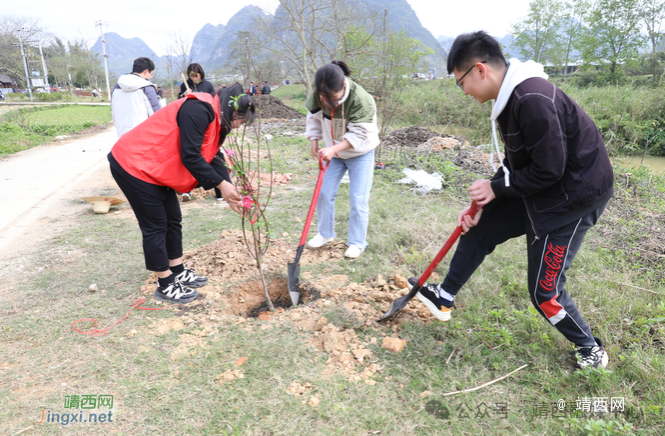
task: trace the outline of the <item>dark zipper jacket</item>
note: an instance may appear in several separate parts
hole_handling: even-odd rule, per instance
[[[192,92],[205,92],[210,94],[214,96],[216,92],[213,84],[210,82],[204,79],[199,83],[197,84],[194,83],[191,78],[187,78],[187,83]],[[178,94],[178,98],[183,98],[187,88],[183,82],[180,88],[180,93]]]
[[[575,102],[556,86],[542,78],[530,78],[515,87],[506,106],[497,119],[498,124],[505,147],[504,165],[510,170],[510,186],[505,186],[503,168],[499,169],[492,179],[491,185],[495,196],[522,197],[536,236],[540,238],[557,229],[588,214],[606,203],[613,194],[613,171],[602,137],[592,120]]]

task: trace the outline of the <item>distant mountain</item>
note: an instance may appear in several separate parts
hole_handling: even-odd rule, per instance
[[[391,30],[396,31],[404,30],[408,36],[417,40],[435,51],[435,55],[441,60],[446,58],[447,54],[430,31],[423,27],[416,14],[406,0],[360,0],[376,11],[381,12],[379,16],[382,17],[384,10],[388,10],[387,25]]]
[[[223,32],[226,26],[222,24],[215,26],[208,23],[202,29],[198,31],[193,40],[190,56],[193,61],[202,65],[205,71],[208,62],[213,58],[212,54],[215,46],[223,37]]]
[[[229,54],[231,50],[230,45],[234,42],[237,32],[242,31],[252,31],[258,20],[266,16],[262,9],[253,5],[249,5],[244,7],[231,18],[226,26],[220,25],[215,27],[207,23],[196,35],[193,42],[190,56],[194,62],[200,63],[206,72],[211,71],[220,67],[227,61]]]
[[[113,32],[105,33],[107,60],[109,72],[118,76],[132,71],[133,61],[139,57],[148,57],[156,60],[157,58],[154,52],[144,41],[139,38],[124,38],[118,34]],[[102,44],[100,36],[90,50],[97,53],[102,54]]]
[[[260,7],[252,5],[244,7],[232,17],[226,25],[219,25],[206,24],[198,31],[193,40],[189,56],[193,61],[201,64],[207,73],[219,68],[225,64],[232,50],[230,46],[236,39],[237,31],[253,31],[256,23],[267,16]],[[432,66],[438,66],[447,57],[447,52],[430,32],[422,26],[414,11],[406,0],[357,0],[364,3],[382,17],[384,10],[388,9],[387,24],[390,30],[397,31],[404,30],[408,36],[418,40],[436,52],[430,57],[429,62]],[[131,71],[132,64],[134,59],[143,56],[152,57],[157,63],[159,59],[148,45],[139,38],[126,39],[116,33],[110,32],[106,34],[109,71],[117,76]],[[100,38],[92,47],[93,51],[101,54],[102,48]],[[278,9],[275,14],[280,14]]]
[[[447,55],[455,39],[455,37],[440,36],[436,39],[441,46]]]
[[[526,59],[522,59],[522,56],[520,56],[518,50],[512,46],[514,38],[511,34],[507,34],[501,38],[497,38],[503,49],[504,56],[507,58],[516,58],[524,62]]]

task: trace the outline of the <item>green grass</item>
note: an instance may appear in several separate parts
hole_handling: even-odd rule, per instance
[[[306,116],[305,100],[306,102],[306,87],[302,84],[295,84],[293,85],[282,85],[273,91],[272,90],[272,95],[282,100],[285,104],[292,107]]]
[[[86,130],[97,125],[103,125],[111,122],[111,114],[110,107],[104,106],[59,105],[53,106],[16,109],[3,114],[0,118],[0,155],[6,155],[22,151],[47,142],[60,135],[69,135]]]
[[[559,84],[567,94],[586,111],[599,128],[612,154],[642,154],[646,147],[648,154],[656,156],[665,155],[665,90],[661,87],[655,88],[644,86],[613,86],[580,88],[569,82]],[[411,82],[401,96],[396,123],[402,126],[420,125],[431,127],[438,132],[445,129],[445,133],[465,136],[474,145],[488,143],[491,139],[491,128],[489,120],[491,109],[491,103],[479,104],[470,96],[465,96],[454,84],[454,80],[446,78],[440,80]]]
[[[635,268],[636,258],[623,256],[624,248],[603,249],[621,217],[618,209],[628,204],[623,190],[616,190],[618,202],[591,231],[569,274],[567,288],[595,334],[605,339],[612,360],[608,370],[571,373],[568,343],[532,308],[527,294],[524,238],[515,239],[495,249],[461,292],[451,322],[409,322],[394,331],[381,324],[357,325],[336,305],[325,312],[340,327],[352,327],[362,341],[378,338],[378,345],[368,345],[382,370],[373,377],[375,385],[349,381],[339,373],[323,374],[327,355],[309,344],[314,334],[299,330],[287,322],[273,323],[216,315],[223,319],[214,323],[194,310],[182,317],[170,310],[134,312],[106,336],[86,337],[72,331],[71,322],[83,318],[95,318],[103,328],[124,316],[148,275],[144,270],[140,232],[134,220],[82,212],[47,242],[20,255],[26,268],[0,297],[0,364],[0,390],[0,434],[14,434],[30,426],[36,435],[91,433],[90,425],[35,424],[42,409],[62,412],[65,394],[114,394],[116,405],[116,422],[94,426],[95,434],[188,435],[475,435],[536,434],[597,435],[658,434],[662,432],[665,379],[665,284]],[[371,199],[370,246],[360,259],[331,261],[323,265],[302,265],[302,273],[309,272],[315,277],[344,273],[357,282],[397,273],[419,274],[452,231],[458,211],[468,202],[461,187],[468,178],[433,155],[429,163],[444,172],[450,186],[443,192],[420,196],[395,181],[401,177],[397,170],[376,171]],[[284,189],[278,188],[268,211],[276,235],[288,232],[291,244],[297,244],[311,196],[317,165],[310,159],[307,141],[300,137],[286,137],[272,131],[275,172],[292,172],[298,177]],[[190,208],[183,221],[186,249],[202,246],[218,238],[222,230],[239,228],[239,217],[231,211],[219,208],[213,200],[202,200],[199,208]],[[624,415],[552,417],[552,406],[564,399],[572,413],[577,400],[598,397],[624,397],[628,411]],[[635,180],[639,195],[630,203],[636,210],[635,221],[665,213],[661,179],[638,174]],[[348,215],[348,186],[342,184],[337,201],[338,240],[345,240]],[[381,337],[393,335],[409,340],[406,350],[396,355],[380,347]],[[184,329],[155,336],[153,323],[163,320],[185,320]],[[507,374],[525,364],[529,366],[506,379],[473,392],[448,396],[449,392],[472,388]],[[245,378],[222,384],[214,382],[218,373],[241,368]],[[312,384],[311,392],[300,397],[285,392],[293,381]],[[620,238],[638,237],[644,228],[622,227]],[[88,285],[93,282],[108,292],[88,293]],[[314,395],[322,401],[314,408],[307,403]],[[223,310],[212,301],[205,300],[208,309]],[[450,255],[436,271],[443,276]],[[234,365],[239,357],[248,357],[242,368]],[[626,283],[660,293],[654,294],[619,283]],[[229,283],[224,292],[235,291]]]

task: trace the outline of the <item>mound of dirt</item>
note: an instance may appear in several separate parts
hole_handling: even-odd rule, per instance
[[[265,119],[293,119],[304,118],[304,115],[292,108],[286,105],[278,98],[269,94],[267,95],[253,96],[252,98],[256,108],[261,110],[261,117]]]
[[[414,126],[398,129],[391,132],[383,138],[381,144],[387,146],[414,147],[426,142],[432,138],[440,135],[426,128]]]

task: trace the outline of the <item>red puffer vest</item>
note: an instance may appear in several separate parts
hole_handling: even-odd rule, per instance
[[[211,104],[215,114],[215,120],[208,127],[204,135],[201,153],[206,162],[210,163],[219,149],[220,115],[220,103],[218,98],[207,93],[191,93],[181,99],[175,101],[161,109],[133,129],[123,135],[116,143],[110,152],[123,169],[133,176],[145,182],[161,186],[168,186],[179,192],[189,192],[197,186],[196,180],[181,162],[181,151],[180,130],[176,119],[179,109],[188,98],[194,98]]]

